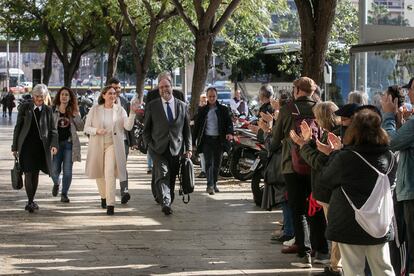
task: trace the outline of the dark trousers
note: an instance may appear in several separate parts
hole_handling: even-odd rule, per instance
[[[299,248],[298,254],[302,257],[303,256],[311,253],[311,249],[310,232],[307,220],[306,212],[307,210],[307,198],[311,191],[311,180],[310,175],[301,175],[294,173],[289,174],[284,174],[288,195],[288,204],[292,211],[293,222],[295,235],[295,241]]]
[[[126,169],[126,180],[121,182],[120,180],[120,191],[121,197],[126,193],[128,193],[128,172]],[[124,140],[125,149],[126,157],[126,161],[128,160],[129,150],[128,140]]]
[[[26,192],[28,200],[28,204],[29,203],[33,202],[34,198],[35,195],[37,190],[38,184],[39,175],[39,171],[35,171],[31,172],[25,172],[24,175],[25,175],[24,182]]]
[[[402,201],[404,206],[404,218],[406,227],[407,247],[407,252],[408,260],[407,264],[409,273],[414,273],[414,200],[405,200],[407,201]]]
[[[223,153],[223,150],[221,145],[219,136],[204,136],[203,139],[202,151],[204,156],[205,162],[205,170],[207,181],[207,186],[212,188],[217,186],[218,175],[221,164],[222,157]]]
[[[154,152],[149,149],[151,156],[153,159],[153,169],[154,181],[155,189],[157,194],[157,198],[162,206],[170,206],[174,199],[175,180],[178,173],[179,167],[179,156],[172,156],[169,149],[161,155]]]
[[[314,216],[309,217],[310,234],[312,249],[313,249],[317,252],[325,254],[329,254],[329,249],[328,242],[325,236],[326,226],[327,226],[325,216],[322,208],[321,210],[315,213]]]

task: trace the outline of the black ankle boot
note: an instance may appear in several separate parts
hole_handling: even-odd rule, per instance
[[[106,200],[106,199],[101,198],[101,208],[105,209],[106,207],[107,209]]]
[[[114,206],[107,206],[107,215],[114,215]]]

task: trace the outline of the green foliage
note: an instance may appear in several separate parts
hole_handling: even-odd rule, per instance
[[[409,20],[405,19],[400,15],[394,18],[390,18],[390,12],[387,8],[387,7],[381,4],[372,3],[371,8],[368,12],[368,23],[378,25],[390,25],[405,26],[409,26]]]

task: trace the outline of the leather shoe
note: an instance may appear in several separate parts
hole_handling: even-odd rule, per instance
[[[106,209],[107,208],[106,199],[101,198],[101,208]]]
[[[170,206],[166,205],[165,204],[162,208],[162,212],[166,215],[168,215],[172,214],[172,210]]]
[[[65,203],[69,203],[70,201],[70,200],[67,196],[67,195],[62,194],[61,197],[61,202]]]
[[[121,204],[126,204],[130,199],[131,198],[129,193],[125,193],[122,197],[121,200]]]
[[[107,209],[107,215],[114,215],[114,206],[109,206],[108,204]]]
[[[295,245],[283,247],[281,250],[281,253],[286,254],[294,254],[298,253],[298,249],[299,249],[298,245],[294,244]]]
[[[52,190],[52,196],[55,197],[58,195],[59,187],[59,185],[55,185],[54,183]]]

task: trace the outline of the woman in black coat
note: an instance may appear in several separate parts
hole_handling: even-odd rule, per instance
[[[388,243],[392,238],[393,234],[392,227],[383,237],[375,238],[366,232],[355,219],[355,213],[345,196],[344,190],[357,209],[361,208],[370,196],[376,184],[378,174],[371,166],[382,173],[387,174],[391,186],[394,182],[396,169],[393,156],[388,147],[389,139],[386,133],[381,127],[381,117],[375,111],[368,109],[362,109],[355,114],[352,122],[346,132],[344,139],[345,148],[332,154],[328,163],[320,175],[320,184],[332,192],[329,204],[328,216],[327,239],[338,242],[342,257],[343,270],[345,275],[364,275],[365,259],[367,259],[373,275],[395,275],[390,260]]]
[[[14,129],[12,149],[13,155],[19,158],[20,165],[25,177],[24,181],[28,202],[25,209],[31,213],[39,206],[34,202],[34,197],[38,186],[39,170],[49,175],[51,174],[51,155],[57,154],[58,142],[58,134],[53,120],[51,108],[44,104],[44,100],[48,92],[47,86],[40,84],[34,87],[32,91],[33,101],[22,104],[19,108],[16,125]]]

